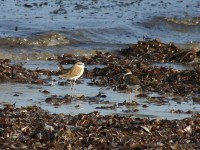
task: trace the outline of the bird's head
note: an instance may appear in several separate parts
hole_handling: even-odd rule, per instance
[[[133,74],[131,70],[128,68],[124,70],[124,76],[131,74]]]

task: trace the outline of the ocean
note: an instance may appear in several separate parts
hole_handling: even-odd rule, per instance
[[[0,2],[0,58],[8,58],[14,60],[30,60],[45,59],[48,57],[55,57],[64,53],[72,53],[78,55],[91,53],[95,50],[112,51],[117,51],[141,40],[159,39],[163,42],[173,42],[177,44],[199,47],[200,37],[200,24],[199,20],[200,12],[200,2],[193,0],[153,0],[127,0],[123,1],[117,0],[66,0],[68,1],[60,0],[28,0],[4,0]]]

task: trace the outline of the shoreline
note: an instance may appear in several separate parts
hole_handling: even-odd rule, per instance
[[[169,149],[177,149],[181,148],[190,149],[194,149],[200,147],[197,137],[199,133],[199,98],[198,98],[200,87],[198,53],[199,51],[191,49],[184,50],[177,47],[172,43],[163,43],[158,40],[151,40],[147,41],[140,41],[123,50],[118,54],[106,53],[98,51],[94,55],[86,56],[76,56],[66,53],[56,59],[49,59],[45,65],[41,63],[41,66],[34,69],[34,60],[30,66],[33,69],[28,69],[28,61],[22,64],[11,64],[9,59],[0,59],[1,79],[5,83],[16,83],[17,87],[11,84],[11,89],[19,89],[13,93],[9,99],[22,98],[26,101],[33,102],[37,101],[36,105],[16,107],[20,101],[18,100],[12,104],[4,101],[0,103],[2,107],[0,110],[1,117],[0,126],[0,148],[23,149],[50,149],[79,149],[83,148],[88,149],[109,149],[113,148],[150,149],[160,148]],[[84,72],[83,79],[77,81],[77,89],[71,91],[68,84],[64,87],[65,81],[59,80],[58,77],[62,70],[57,70],[58,63],[66,68],[67,63],[67,68],[78,61],[81,61],[87,64]],[[145,115],[139,117],[139,114],[148,110],[153,106],[169,106],[168,114],[187,114],[191,116],[184,119],[171,119],[147,118],[151,116]],[[124,83],[123,72],[127,67],[134,73],[135,79],[140,80],[140,85],[142,88],[142,93],[137,94],[133,92],[133,97],[128,101],[128,95],[130,87]],[[43,105],[49,105],[58,110],[65,106],[75,112],[87,110],[87,106],[93,107],[95,111],[70,115],[72,113],[51,113],[39,107]],[[191,65],[192,69],[178,70],[173,68],[153,66],[151,65],[155,63],[178,63]],[[192,110],[182,110],[181,105],[178,110],[172,108],[183,103],[192,101],[194,104],[185,103],[185,106],[191,106]],[[21,90],[18,83],[25,85],[22,89],[30,90],[38,96],[33,99],[31,94]],[[122,113],[115,114],[109,113],[118,110]],[[93,96],[87,96],[86,91],[93,94]],[[116,94],[115,99],[110,98]],[[106,115],[101,114],[107,111]],[[170,104],[170,100],[175,102]],[[122,95],[120,98],[117,94]],[[95,93],[92,89],[96,89]],[[72,94],[77,92],[80,94]],[[116,97],[120,99],[118,102]],[[155,114],[159,112],[155,111]]]

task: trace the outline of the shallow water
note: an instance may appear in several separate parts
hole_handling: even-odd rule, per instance
[[[135,43],[139,40],[157,38],[161,39],[164,42],[173,42],[181,44],[186,44],[192,42],[197,44],[194,45],[198,48],[200,39],[199,35],[200,31],[199,17],[200,13],[199,9],[200,5],[198,1],[190,0],[174,1],[168,0],[162,1],[164,0],[141,0],[127,1],[113,0],[109,1],[103,0],[100,1],[96,0],[83,1],[73,0],[66,1],[60,0],[46,0],[42,1],[36,0],[24,1],[26,0],[15,1],[8,0],[4,1],[0,1],[0,10],[2,15],[0,17],[0,58],[25,59],[44,59],[47,57],[53,56],[67,52],[79,54],[80,53],[89,53],[93,50],[118,50],[130,44]]]
[[[60,81],[64,81],[56,76],[52,76],[53,79],[55,79],[55,83],[50,81],[51,85],[49,86],[30,84],[12,83],[8,82],[0,83],[0,104],[9,103],[11,104],[16,103],[16,107],[35,105],[39,106],[51,113],[62,113],[74,115],[80,113],[89,113],[95,111],[100,111],[101,114],[106,115],[110,114],[129,115],[133,117],[143,117],[167,119],[181,119],[191,117],[191,114],[186,114],[182,113],[178,114],[169,112],[172,110],[181,110],[185,112],[189,110],[196,112],[200,110],[200,104],[194,104],[192,101],[184,102],[185,101],[177,102],[171,99],[175,96],[169,96],[165,95],[166,98],[157,102],[155,99],[163,96],[156,93],[148,92],[148,95],[154,99],[152,100],[144,98],[135,97],[135,91],[131,96],[131,100],[135,101],[140,104],[137,106],[118,106],[114,109],[96,109],[96,107],[107,106],[112,106],[115,104],[122,103],[126,100],[127,102],[129,98],[129,92],[119,92],[113,91],[112,87],[103,87],[91,86],[87,83],[91,83],[91,79],[80,79],[81,84],[77,84],[75,88],[71,89],[70,85],[62,86],[57,83]],[[93,97],[99,94],[99,92],[105,93],[106,97],[102,97],[97,100],[93,101],[85,100],[74,100],[70,103],[57,106],[48,103],[44,100],[52,95],[63,97],[67,94],[71,95],[74,97],[86,96]],[[57,70],[57,63],[53,61],[44,61],[15,61],[11,63],[25,64],[24,65],[25,68],[35,70],[36,68],[40,69]],[[93,69],[97,65],[87,65],[86,67],[88,70]],[[45,90],[50,92],[48,95],[41,92]],[[64,65],[64,69],[69,67],[72,65]],[[41,75],[41,78],[46,78],[45,75]],[[102,103],[109,100],[108,104]],[[143,107],[143,105],[147,105],[149,107]],[[106,67],[104,66],[97,66],[100,67]],[[79,105],[79,107],[75,106]]]
[[[165,104],[160,104],[149,102],[144,98],[135,98],[134,100],[140,104],[137,106],[132,106],[128,107],[124,106],[118,106],[114,109],[96,109],[96,107],[107,106],[111,106],[115,104],[121,103],[125,100],[128,100],[129,93],[123,93],[115,92],[111,89],[105,88],[101,88],[93,86],[88,86],[87,84],[88,80],[84,79],[86,80],[82,80],[83,84],[78,84],[75,89],[71,90],[70,85],[60,86],[56,83],[50,86],[44,86],[27,84],[11,83],[1,83],[0,90],[0,103],[16,103],[16,107],[36,105],[41,107],[46,110],[47,110],[51,113],[61,113],[75,115],[79,113],[89,113],[95,111],[100,111],[101,115],[115,114],[126,115],[130,115],[134,117],[143,117],[169,119],[181,119],[191,117],[191,114],[181,114],[170,113],[170,110],[181,110],[185,112],[189,110],[194,111],[200,111],[200,104],[194,104],[191,102],[184,102],[178,103],[174,101],[170,100]],[[88,96],[96,96],[99,92],[103,92],[107,97],[105,98],[101,98],[101,100],[108,101],[111,103],[107,104],[103,104],[100,102],[96,102],[90,103],[86,101],[78,100],[72,100],[72,102],[68,104],[64,104],[59,106],[55,106],[51,104],[45,102],[46,98],[56,94],[58,96],[62,97],[67,94],[73,95],[75,97],[79,97],[83,95]],[[50,92],[50,94],[43,94],[42,91],[46,90]],[[144,104],[148,106],[146,109],[141,106]],[[135,108],[139,111],[134,112]],[[134,98],[134,94],[133,92],[132,98]],[[76,106],[78,105],[80,106],[77,109]]]
[[[190,65],[179,64],[173,63],[156,63],[152,65],[152,66],[156,67],[155,66],[159,67],[163,67],[168,68],[179,70],[193,70],[193,67]]]

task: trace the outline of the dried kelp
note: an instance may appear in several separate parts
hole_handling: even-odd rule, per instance
[[[99,112],[95,112],[88,114],[80,114],[75,116],[60,114],[50,114],[47,112],[36,106],[20,108],[15,108],[14,105],[8,105],[0,110],[0,145],[1,149],[153,149],[200,149],[199,135],[200,133],[199,123],[200,123],[199,119],[169,120],[153,120],[138,118],[124,117],[116,115],[112,115],[102,116]]]

